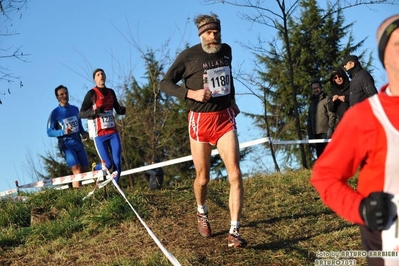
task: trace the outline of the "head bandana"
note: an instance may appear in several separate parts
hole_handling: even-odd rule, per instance
[[[378,41],[378,46],[379,58],[385,69],[384,61],[384,59],[385,49],[387,44],[393,31],[399,28],[399,19],[396,19],[386,26],[382,33],[382,34]]]
[[[220,32],[221,26],[220,28],[220,23],[216,22],[209,22],[207,23],[206,23],[198,27],[198,36],[200,36],[205,32],[209,30],[219,30]]]

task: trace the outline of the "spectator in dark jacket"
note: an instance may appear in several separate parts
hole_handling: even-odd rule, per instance
[[[321,82],[316,80],[311,83],[313,94],[310,99],[311,101],[308,111],[307,122],[307,128],[309,139],[327,139],[331,137],[335,125],[336,115],[328,109],[328,95],[322,90],[322,86]],[[327,144],[326,142],[324,143],[316,143],[316,151],[317,157],[319,157]]]
[[[350,88],[349,107],[351,107],[355,104],[377,93],[377,90],[375,86],[373,77],[371,76],[369,72],[362,68],[357,56],[353,55],[348,55],[345,59],[342,65],[348,74],[351,79],[350,84]]]
[[[343,116],[345,111],[349,108],[349,91],[350,83],[349,79],[344,70],[340,67],[332,70],[331,75],[330,73],[331,93],[332,97],[328,103],[328,107],[331,112],[336,113],[337,117],[336,122],[337,123],[341,120]]]

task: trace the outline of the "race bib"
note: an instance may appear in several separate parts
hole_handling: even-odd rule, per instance
[[[65,126],[65,128],[71,128],[72,133],[80,132],[79,131],[79,127],[78,120],[76,116],[71,116],[73,117],[70,117],[63,119],[63,122]]]
[[[107,110],[109,111],[105,111],[105,113],[100,113],[99,117],[100,123],[100,128],[102,129],[111,128],[115,127],[115,123],[113,114],[112,110]]]
[[[204,89],[208,89],[212,92],[212,97],[217,97],[224,96],[230,93],[231,89],[231,80],[230,67],[226,66],[222,67],[220,67],[212,69],[207,70],[204,74]]]

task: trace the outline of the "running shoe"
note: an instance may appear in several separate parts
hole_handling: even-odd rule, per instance
[[[91,166],[92,166],[92,171],[95,171],[95,168],[97,164],[94,162],[93,162]]]
[[[238,229],[234,229],[233,234],[229,234],[228,237],[228,247],[245,247],[247,246],[247,242],[240,236],[239,231]]]
[[[94,162],[93,162],[91,166],[92,172],[96,171],[95,170],[95,168],[97,164]],[[98,182],[100,179],[98,177],[94,177],[93,180],[95,183],[96,181],[96,185],[94,186],[97,186]]]
[[[209,223],[208,214],[209,213],[203,214],[197,212],[198,222],[198,228],[199,232],[202,237],[211,237],[211,228]]]

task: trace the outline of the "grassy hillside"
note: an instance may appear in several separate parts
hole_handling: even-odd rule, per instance
[[[244,249],[227,248],[227,235],[229,227],[228,194],[229,186],[226,181],[212,180],[209,186],[207,203],[210,210],[210,220],[213,233],[213,238],[205,239],[197,233],[196,207],[191,182],[158,191],[149,191],[146,187],[124,190],[128,200],[165,247],[184,265],[314,265],[317,251],[362,250],[358,227],[345,222],[322,204],[318,195],[309,183],[310,171],[303,170],[281,174],[258,175],[245,180],[245,206],[243,212],[241,233],[248,242],[248,247]],[[154,242],[133,211],[111,183],[106,188],[109,196],[105,198],[104,189],[98,190],[89,200],[81,200],[91,190],[92,186],[81,189],[61,191],[49,190],[33,195],[25,202],[16,202],[6,201],[0,202],[0,265],[172,265]],[[30,215],[32,208],[42,207],[49,214],[49,222],[30,226]],[[365,265],[365,259],[356,259],[357,265]]]

